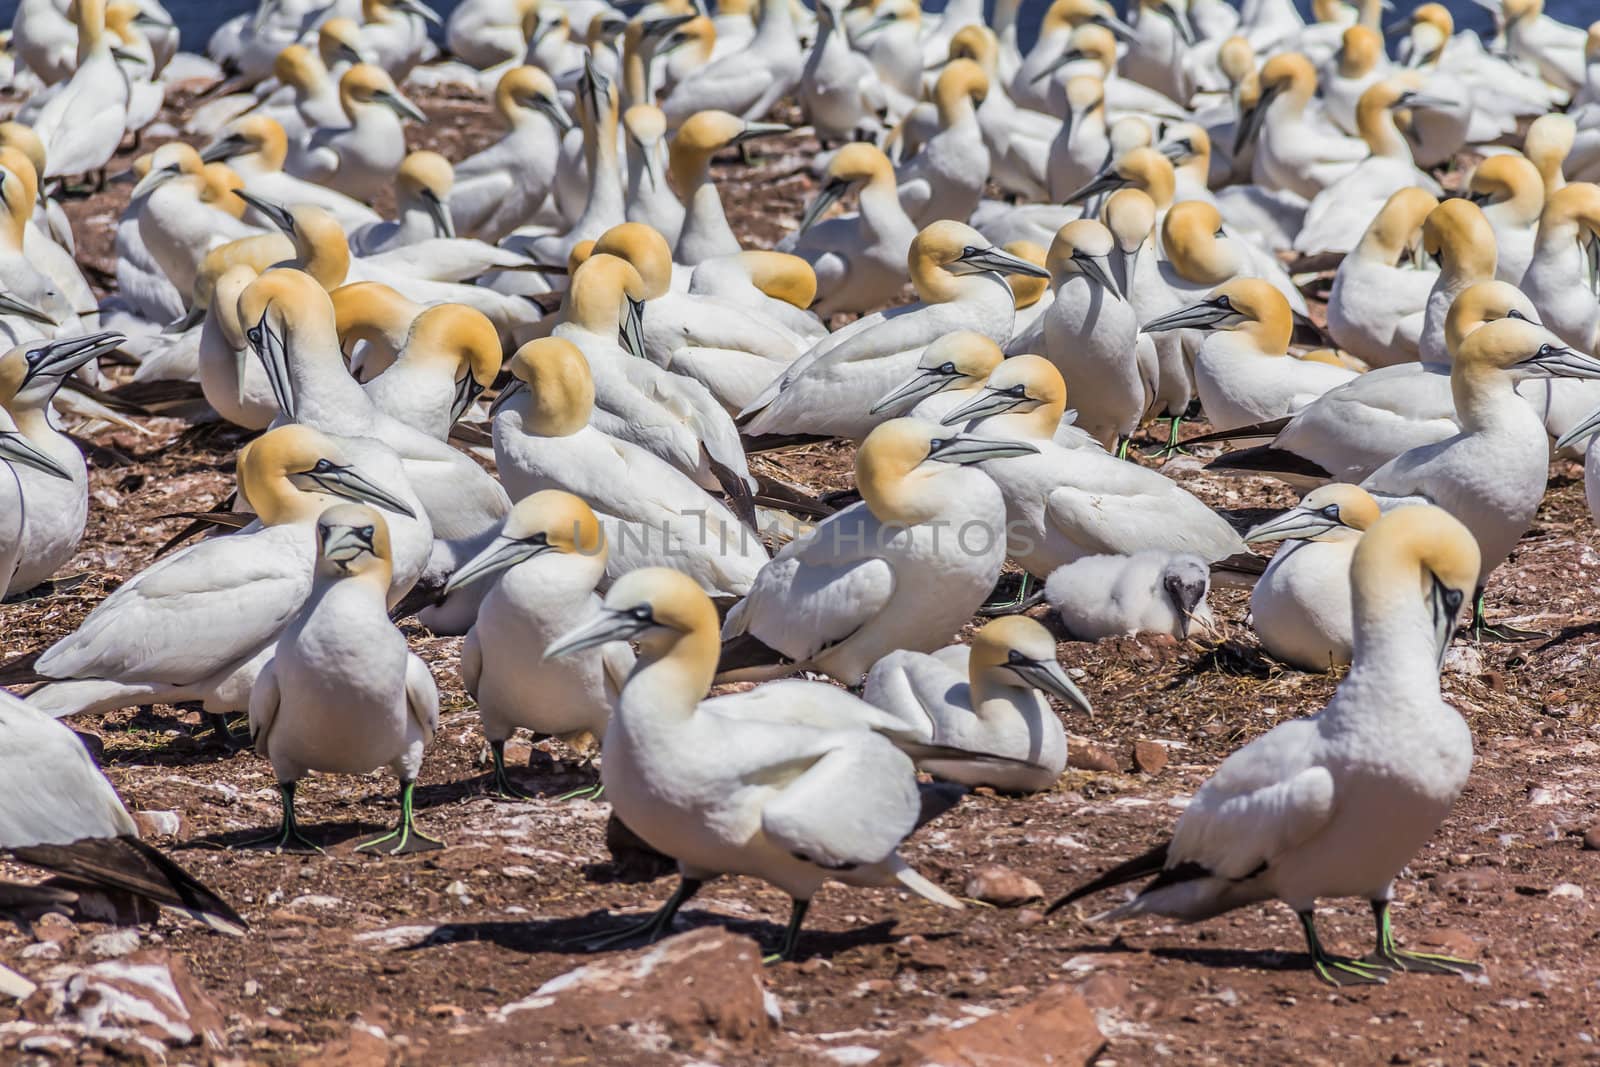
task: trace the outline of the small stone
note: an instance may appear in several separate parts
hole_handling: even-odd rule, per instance
[[[1057,1067],[1083,1067],[1093,1061],[1106,1043],[1085,998],[1063,985],[1052,986],[1032,1000],[963,1025],[928,1031],[889,1048],[874,1063],[889,1067],[917,1067],[928,1063],[959,1065],[994,1064],[1051,1064]]]
[[[1074,769],[1093,771],[1105,773],[1114,773],[1120,770],[1118,763],[1111,755],[1097,745],[1090,743],[1070,747],[1068,765]]]
[[[1458,929],[1450,928],[1418,929],[1414,934],[1407,936],[1407,947],[1413,947],[1425,951],[1441,953],[1463,959],[1476,959],[1480,953],[1478,943],[1468,934]]]
[[[501,869],[501,874],[506,877],[513,878],[532,878],[537,877],[538,873],[535,869],[526,866],[518,865],[514,865],[505,867]]]
[[[910,935],[894,945],[894,952],[901,957],[905,968],[922,971],[942,971],[950,969],[952,962],[950,950],[941,944],[930,942],[920,935]]]
[[[77,926],[67,917],[55,912],[49,912],[34,922],[32,927],[35,938],[42,942],[61,942],[77,937]]]
[[[1041,910],[1034,908],[1022,908],[1017,912],[1016,921],[1019,926],[1030,927],[1040,924],[1044,919],[1044,915]]]
[[[248,998],[252,998],[258,995],[260,990],[259,983],[253,979],[247,979],[241,988],[243,995]]]
[[[1600,851],[1600,823],[1591,827],[1583,834],[1582,841],[1584,850],[1596,851]]]
[[[102,958],[112,958],[125,956],[137,950],[140,943],[138,930],[115,930],[89,938],[84,947],[89,954]]]
[[[1038,882],[1006,866],[991,863],[975,871],[966,883],[964,891],[967,897],[1000,907],[1016,907],[1027,902],[1042,899],[1044,894]]]
[[[427,1007],[426,1012],[429,1016],[437,1018],[457,1018],[466,1014],[466,1010],[454,1004],[444,1003],[436,1003]]]
[[[132,815],[142,837],[180,836],[184,830],[184,822],[179,812],[162,810],[134,811]]]
[[[292,908],[315,908],[322,909],[338,907],[342,902],[340,898],[326,895],[310,894],[296,897],[290,901],[288,906]]]
[[[1139,771],[1150,776],[1158,775],[1168,763],[1168,753],[1165,745],[1152,741],[1140,741],[1134,745],[1134,764]]]
[[[1480,867],[1453,871],[1438,876],[1432,880],[1432,887],[1436,892],[1447,893],[1462,893],[1489,892],[1498,889],[1500,885],[1500,874],[1493,869]]]
[[[1556,793],[1543,787],[1536,786],[1529,789],[1527,793],[1527,801],[1532,806],[1550,806],[1559,802],[1560,798]]]
[[[1586,892],[1579,885],[1568,882],[1556,884],[1549,892],[1549,897],[1577,900],[1583,900]]]
[[[29,959],[48,959],[53,960],[62,958],[63,953],[61,943],[46,941],[41,941],[25,946],[21,952],[21,957]]]
[[[1111,1010],[1119,1008],[1125,1003],[1131,991],[1131,987],[1128,981],[1119,975],[1104,973],[1096,973],[1078,985],[1077,990],[1091,1009],[1100,1010]]]

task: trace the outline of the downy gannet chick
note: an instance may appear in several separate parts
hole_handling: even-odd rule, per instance
[[[199,702],[212,714],[245,709],[250,687],[285,623],[301,607],[312,586],[314,528],[318,513],[339,500],[361,501],[410,515],[405,504],[350,463],[341,444],[309,427],[291,426],[267,433],[240,451],[239,492],[260,520],[259,528],[199,542],[160,560],[132,577],[92,610],[82,625],[39,655],[30,681],[47,682],[27,695],[27,703],[56,717],[151,703]]]
[[[907,264],[919,301],[866,316],[824,338],[791,365],[745,410],[747,434],[806,433],[862,438],[882,420],[871,413],[871,405],[910,376],[924,347],[956,329],[973,330],[1002,345],[1011,335],[1015,314],[1014,297],[1003,274],[1048,277],[1047,271],[988,243],[978,232],[961,223],[945,220],[926,227],[912,243]]]
[[[1326,708],[1313,717],[1286,721],[1230,756],[1192,799],[1168,841],[1056,900],[1051,910],[1107,888],[1154,875],[1137,897],[1105,913],[1109,919],[1152,913],[1194,922],[1263,900],[1283,900],[1299,916],[1316,974],[1333,985],[1379,983],[1393,969],[1443,973],[1479,970],[1478,964],[1399,949],[1391,929],[1389,911],[1394,879],[1443,822],[1467,781],[1473,758],[1471,733],[1457,711],[1440,698],[1439,669],[1481,565],[1469,530],[1438,508],[1407,507],[1385,516],[1369,529],[1354,554],[1351,570],[1355,646],[1352,666]],[[1377,951],[1360,961],[1332,955],[1319,942],[1313,919],[1317,898],[1352,896],[1370,900],[1377,924]]]
[[[528,342],[510,360],[511,384],[501,393],[491,414],[496,466],[505,485],[519,500],[544,489],[562,489],[584,499],[609,530],[606,564],[611,579],[639,567],[669,564],[691,575],[711,596],[739,596],[748,591],[768,556],[758,537],[739,522],[732,512],[680,471],[638,445],[610,436],[593,426],[595,386],[584,354],[568,341],[555,337]]]
[[[863,500],[825,519],[808,535],[787,545],[759,574],[748,596],[729,612],[724,629],[723,670],[780,663],[783,674],[805,669],[825,673],[847,684],[855,684],[879,658],[895,650],[930,651],[949,639],[970,617],[993,588],[1006,554],[1005,505],[993,482],[971,465],[1039,451],[1035,444],[962,435],[919,420],[895,418],[872,431],[857,451],[854,474]]]
[[[439,704],[437,688],[427,665],[408,649],[405,639],[387,616],[386,595],[390,582],[390,553],[387,523],[377,511],[360,504],[339,504],[324,511],[316,521],[317,555],[314,584],[303,606],[287,622],[271,659],[264,665],[249,696],[250,730],[257,752],[271,761],[282,799],[282,821],[278,833],[254,843],[292,852],[322,851],[300,833],[294,805],[296,782],[310,771],[361,775],[386,765],[400,781],[400,816],[395,830],[356,846],[394,855],[439,849],[443,844],[414,827],[412,795],[425,750],[438,726]]]
[[[394,363],[362,386],[374,405],[389,416],[442,441],[447,438],[451,427],[463,416],[485,389],[492,385],[500,370],[502,351],[498,334],[488,318],[474,309],[458,304],[440,304],[425,310],[412,319],[404,346]]]
[[[617,641],[637,641],[640,656],[623,689],[607,730],[601,781],[618,817],[647,843],[678,861],[681,883],[664,907],[647,921],[605,939],[607,944],[641,935],[654,939],[667,932],[677,911],[705,882],[727,873],[762,878],[790,894],[795,906],[777,958],[791,959],[811,896],[830,878],[853,885],[902,886],[940,905],[959,909],[960,902],[910,868],[896,850],[926,819],[912,761],[891,742],[871,729],[842,727],[840,719],[878,715],[875,709],[831,685],[790,680],[706,701],[718,663],[717,614],[711,602],[689,577],[660,567],[629,573],[612,586],[597,616],[545,649],[550,659]]]
[[[1068,738],[1047,696],[1092,715],[1090,703],[1057,662],[1055,639],[1043,625],[1023,615],[990,620],[974,635],[970,646],[955,644],[930,654],[900,649],[880,659],[867,676],[862,698],[905,722],[919,741],[972,754],[969,760],[945,753],[917,758],[918,768],[936,777],[973,787],[986,786],[1009,793],[1030,793],[1051,789],[1066,766]],[[997,765],[994,755],[1018,761],[1013,765]]]
[[[518,727],[571,742],[589,735],[596,743],[603,739],[610,711],[635,660],[629,645],[620,642],[552,660],[542,658],[548,645],[594,615],[602,605],[595,591],[606,572],[606,539],[598,517],[580,497],[552,488],[534,493],[518,501],[497,538],[453,575],[445,593],[479,582],[489,585],[461,650],[461,674],[464,686],[476,702],[494,763],[494,790],[501,796],[524,797],[507,777],[503,747]]]
[[[289,159],[288,168],[295,176],[321,184],[360,201],[370,201],[391,185],[406,153],[402,121],[428,122],[426,115],[398,89],[386,71],[373,65],[359,64],[346,71],[339,82],[340,97],[347,120],[343,127],[326,127],[313,131],[304,148]]]
[[[1109,637],[1159,632],[1186,641],[1195,622],[1208,632],[1215,624],[1206,598],[1210,587],[1210,563],[1199,555],[1152,549],[1129,555],[1099,555],[1083,557],[1052,572],[1046,581],[1044,597],[1076,639],[1094,641]]]
[[[1044,579],[1061,566],[1088,555],[1131,553],[1147,549],[1195,553],[1212,562],[1245,551],[1242,541],[1224,519],[1162,473],[1109,455],[1086,437],[1074,448],[1054,441],[1066,402],[1066,389],[1058,371],[1043,357],[1025,355],[1008,358],[993,372],[980,396],[943,417],[946,425],[967,424],[966,431],[982,437],[1027,442],[1037,454],[991,459],[980,468],[999,485],[1005,503],[1011,556],[1031,574]]]
[[[1226,430],[1292,414],[1329,390],[1357,376],[1350,369],[1288,357],[1287,351],[1294,327],[1290,307],[1280,292],[1268,282],[1248,277],[1223,284],[1202,301],[1143,324],[1146,332],[1180,329],[1214,330],[1204,341],[1194,361],[1194,379],[1204,412],[1216,430]]]
[[[42,583],[74,556],[83,537],[88,511],[88,471],[78,444],[51,424],[49,413],[51,402],[66,376],[102,354],[115,349],[126,339],[119,333],[102,333],[17,346],[0,358],[0,401],[15,427],[30,446],[49,457],[56,470],[45,471],[25,463],[12,465],[21,493],[21,507],[15,514],[22,522],[22,535],[16,568],[0,591],[0,597],[22,593]]]
[[[1351,559],[1365,530],[1380,518],[1378,504],[1363,488],[1345,483],[1334,483],[1312,490],[1297,506],[1252,529],[1245,537],[1248,544],[1287,539],[1293,543],[1280,547],[1253,588],[1250,603],[1251,622],[1267,653],[1302,670],[1323,671],[1349,663],[1354,645],[1349,576]]]

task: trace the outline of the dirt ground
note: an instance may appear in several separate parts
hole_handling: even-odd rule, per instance
[[[390,778],[313,777],[301,786],[299,812],[327,856],[282,856],[229,848],[274,826],[278,809],[270,766],[253,754],[223,756],[207,747],[198,718],[163,706],[74,725],[100,738],[106,772],[133,810],[179,813],[181,826],[153,840],[236,905],[254,927],[247,938],[226,938],[168,913],[140,939],[182,957],[226,1017],[225,1061],[285,1063],[345,1054],[354,1023],[383,1034],[388,1057],[409,1062],[589,1062],[862,1063],[906,1035],[1019,1005],[1058,981],[1083,990],[1109,1043],[1098,1062],[1552,1064],[1600,1059],[1600,851],[1584,851],[1583,832],[1600,824],[1600,716],[1590,695],[1600,615],[1590,595],[1600,577],[1600,537],[1585,505],[1580,467],[1557,461],[1538,521],[1488,588],[1491,614],[1550,634],[1538,642],[1478,645],[1459,638],[1446,664],[1445,691],[1473,728],[1479,755],[1468,789],[1444,827],[1401,878],[1395,919],[1401,940],[1482,959],[1487,972],[1474,980],[1404,974],[1384,987],[1334,991],[1312,978],[1294,917],[1280,907],[1253,908],[1191,928],[1146,920],[1108,930],[1066,913],[1045,920],[1038,906],[947,912],[896,893],[827,887],[811,909],[800,962],[767,968],[763,979],[782,1026],[759,1046],[713,1040],[693,1046],[657,1041],[626,1025],[496,1029],[490,1013],[595,958],[581,944],[665,899],[673,880],[643,877],[607,852],[605,803],[555,799],[594,777],[556,744],[511,746],[520,786],[540,799],[518,804],[487,799],[482,735],[457,673],[459,643],[404,626],[413,648],[432,665],[443,695],[442,723],[419,789],[422,828],[449,841],[446,851],[392,860],[354,854],[353,843],[396,815]],[[937,883],[959,894],[974,869],[998,863],[1037,880],[1050,897],[1159,841],[1188,797],[1226,754],[1281,720],[1320,709],[1338,679],[1289,671],[1264,656],[1246,622],[1243,594],[1216,592],[1219,636],[1183,644],[1167,640],[1062,641],[1058,653],[1095,704],[1096,717],[1066,716],[1078,763],[1090,744],[1118,770],[1071,770],[1052,793],[1021,800],[974,794],[909,842],[906,857]],[[72,591],[0,609],[8,657],[59,638],[183,524],[164,515],[209,507],[231,488],[238,431],[147,418],[144,433],[110,430],[85,441],[94,483],[88,538],[69,570],[88,576]],[[808,143],[794,137],[748,167],[727,161],[729,211],[752,244],[767,245],[793,224],[813,186],[800,161]],[[720,924],[773,944],[789,913],[784,895],[748,879],[713,883],[681,914],[679,930]],[[1199,460],[1179,457],[1165,468],[1243,527],[1294,498],[1274,482],[1199,473]],[[0,925],[0,960],[28,975],[92,955],[93,922],[45,936]],[[435,125],[412,136],[457,158],[496,136],[478,103],[422,94]],[[849,449],[824,444],[764,458],[788,479],[818,490],[848,485]],[[126,186],[70,205],[85,256],[109,269],[110,235]],[[1325,939],[1357,954],[1371,946],[1366,904],[1342,901],[1323,911]],[[1160,741],[1171,761],[1155,775],[1132,770],[1137,741]],[[175,1050],[173,1061],[205,1061],[207,1052]]]

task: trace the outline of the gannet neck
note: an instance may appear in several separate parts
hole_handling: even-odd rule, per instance
[[[236,125],[235,132],[241,135],[253,146],[251,151],[235,158],[234,162],[258,173],[270,173],[281,172],[287,159],[288,147],[287,135],[280,123],[266,116],[249,116]]]
[[[327,71],[318,55],[303,45],[295,44],[283,49],[274,60],[274,72],[278,79],[292,89],[298,102],[303,102],[322,88],[328,79]]]
[[[1426,219],[1423,230],[1424,247],[1430,254],[1437,255],[1441,262],[1441,283],[1457,290],[1473,283],[1491,279],[1496,271],[1497,247],[1492,228],[1478,206],[1466,199],[1451,199],[1442,202]]]
[[[77,61],[80,66],[91,56],[110,56],[110,44],[106,37],[106,0],[75,0],[76,20],[78,31]]]
[[[1396,266],[1405,250],[1420,238],[1420,230],[1426,218],[1438,205],[1438,199],[1419,187],[1407,187],[1393,194],[1368,227],[1354,253],[1363,260]]]
[[[1189,282],[1209,286],[1220,286],[1240,273],[1240,257],[1236,249],[1224,245],[1216,236],[1222,225],[1221,216],[1213,206],[1203,201],[1188,201],[1171,208],[1163,222],[1162,246],[1175,271]]]
[[[1367,26],[1355,25],[1345,31],[1342,38],[1342,46],[1338,54],[1338,72],[1341,78],[1350,79],[1362,78],[1371,73],[1384,53],[1382,38]]]
[[[1546,201],[1567,184],[1564,172],[1564,164],[1573,147],[1577,130],[1575,122],[1568,115],[1553,113],[1541,116],[1530,125],[1524,143],[1524,156],[1538,168],[1543,184]]]
[[[1393,80],[1375,83],[1363,92],[1358,102],[1356,119],[1359,134],[1366,143],[1372,155],[1409,161],[1412,157],[1410,147],[1396,125],[1392,108],[1404,89],[1399,82]]]
[[[1463,358],[1458,355],[1451,366],[1451,388],[1458,421],[1467,432],[1480,432],[1501,426],[1511,414],[1528,413],[1526,405],[1518,399],[1512,377],[1500,368]]]
[[[628,298],[643,299],[644,283],[633,266],[615,256],[595,254],[585,261],[572,276],[566,312],[568,322],[580,328],[603,337],[615,338],[620,327],[623,301]]]
[[[644,223],[628,222],[611,227],[596,242],[591,253],[616,256],[632,265],[642,279],[645,300],[658,299],[670,290],[672,271],[671,251],[664,237],[652,227]]]
[[[0,247],[13,254],[22,254],[26,231],[37,197],[37,180],[32,163],[18,150],[11,148],[0,148]]]
[[[1483,208],[1486,216],[1500,219],[1515,226],[1530,226],[1541,216],[1545,200],[1544,181],[1538,169],[1529,159],[1507,154],[1486,159],[1473,174],[1469,187],[1474,193],[1485,194],[1495,198]]]
[[[990,89],[989,80],[982,68],[971,60],[959,59],[949,63],[935,85],[933,96],[942,130],[978,122],[975,102],[982,103]]]
[[[247,342],[245,334],[246,329],[239,316],[238,301],[243,292],[257,276],[256,271],[247,265],[234,265],[222,273],[213,284],[209,313],[220,329],[226,343],[236,351],[245,349]]]
[[[313,277],[326,290],[331,291],[343,285],[348,275],[351,259],[347,238],[342,227],[334,217],[325,211],[308,205],[303,205],[293,209],[295,224],[292,238],[295,244],[300,268]]]

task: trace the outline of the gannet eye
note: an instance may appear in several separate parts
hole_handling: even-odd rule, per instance
[[[1027,658],[1017,650],[1013,649],[1008,652],[1007,663],[1013,665],[1021,665],[1028,662]]]
[[[957,373],[957,369],[955,365],[952,361],[945,361],[938,369],[942,374],[952,375]]]
[[[1009,388],[1005,391],[1007,395],[1018,398],[1026,398],[1026,386],[1020,383]]]
[[[1552,346],[1547,343],[1540,346],[1535,355],[1535,358],[1546,358],[1553,354]]]
[[[1512,309],[1507,312],[1507,318],[1517,319],[1518,320],[1527,321],[1524,315],[1518,309]]]
[[[1220,309],[1228,310],[1232,308],[1231,299],[1226,294],[1216,297],[1212,304]]]
[[[1442,596],[1446,607],[1452,615],[1460,611],[1463,600],[1463,595],[1459,590],[1453,589],[1447,589]]]
[[[323,458],[317,460],[312,469],[313,473],[325,474],[333,472],[336,468],[329,460]]]
[[[962,258],[968,258],[976,256],[980,254],[981,250],[973,246],[965,246],[961,254]]]
[[[375,535],[375,527],[371,524],[358,529],[358,533],[364,541],[371,543]]]
[[[633,619],[639,622],[649,622],[653,621],[651,609],[648,605],[640,605],[631,609],[628,613]]]
[[[1321,508],[1321,514],[1336,521],[1339,519],[1339,509],[1337,504],[1331,504]]]
[[[942,448],[946,443],[944,439],[936,438],[930,440],[929,445],[929,453],[935,452]]]

